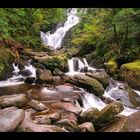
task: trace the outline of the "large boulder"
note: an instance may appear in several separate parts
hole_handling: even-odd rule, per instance
[[[19,107],[23,107],[27,104],[28,100],[27,96],[24,94],[16,94],[12,95],[9,95],[1,96],[2,99],[1,104],[2,107],[7,107],[14,106]]]
[[[37,69],[36,73],[37,77],[37,78],[36,82],[39,83],[44,83],[44,82],[49,84],[53,82],[53,78],[52,74],[50,70],[45,70]]]
[[[54,71],[56,68],[60,70],[65,72],[69,70],[68,69],[67,59],[66,55],[62,54],[55,54],[54,56],[50,56],[46,55],[42,57],[38,56],[34,56],[34,59],[39,62],[43,64],[46,68],[47,69],[52,70],[50,71]]]
[[[95,129],[98,130],[103,127],[104,127],[111,123],[115,121],[117,117],[115,116],[118,114],[124,109],[121,103],[115,101],[109,104],[96,114],[96,120],[95,118],[92,120],[90,121],[93,122]]]
[[[86,75],[95,79],[99,81],[103,86],[105,88],[109,85],[109,81],[108,78],[109,80],[109,75],[104,72],[99,72],[93,73],[87,72]]]
[[[117,120],[108,126],[100,130],[102,132],[128,132],[128,121],[127,117],[123,116],[119,117],[118,116]]]
[[[83,123],[84,122],[90,122],[92,120],[96,119],[96,115],[98,111],[99,112],[100,111],[96,108],[92,107],[93,108],[90,108],[80,113],[78,117],[78,120]]]
[[[69,82],[83,88],[92,93],[100,97],[103,95],[104,91],[104,89],[101,83],[97,80],[88,76],[81,74],[76,74],[78,75],[70,76],[65,77],[65,81],[68,82]]]
[[[61,128],[54,125],[38,124],[37,124],[34,122],[32,117],[36,111],[32,109],[28,109],[26,110],[25,111],[25,117],[23,121],[19,126],[17,129],[18,132],[68,132],[63,128]]]
[[[14,131],[17,127],[23,120],[25,116],[25,114],[23,110],[22,109],[18,109],[15,107],[11,107],[7,108],[0,110],[0,132],[9,132]]]
[[[136,60],[133,62],[127,63],[122,65],[120,69],[121,75],[123,77],[130,87],[132,87],[132,88],[140,90],[140,60]]]
[[[132,114],[127,117],[128,121],[128,123],[127,128],[129,132],[138,132],[140,129],[140,111],[138,111]]]
[[[34,77],[30,76],[28,77],[23,81],[28,84],[33,84],[34,83],[36,78]]]

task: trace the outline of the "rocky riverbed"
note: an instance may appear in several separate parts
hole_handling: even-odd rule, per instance
[[[15,131],[18,132],[134,132],[140,129],[138,116],[140,111],[138,111],[140,104],[140,96],[130,87],[126,84],[119,84],[115,81],[111,79],[109,75],[103,70],[86,70],[78,74],[70,75],[61,71],[59,68],[54,66],[51,70],[46,68],[44,63],[46,58],[47,54],[43,53],[37,54],[41,58],[37,62],[35,57],[36,53],[31,52],[29,59],[28,56],[17,63],[15,69],[18,70],[14,74],[14,80],[15,84],[14,85],[6,84],[0,87],[0,131],[3,132]],[[122,113],[127,108],[134,110],[134,113],[130,113],[128,116]],[[30,64],[34,70],[30,68],[28,59],[34,60]],[[42,58],[42,54],[44,62],[43,65],[40,61]]]

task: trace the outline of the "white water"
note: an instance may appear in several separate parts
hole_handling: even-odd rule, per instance
[[[94,68],[89,66],[88,62],[87,62],[86,58],[83,58],[83,62],[78,58],[73,58],[69,60],[68,61],[69,72],[65,73],[69,75],[81,74],[85,74],[82,72],[80,72],[81,69],[85,67],[87,67],[88,70],[97,70]],[[74,61],[77,61],[78,65],[77,68],[78,66],[78,70],[75,70],[74,63]]]
[[[111,82],[110,84],[105,91],[104,94],[105,97],[108,97],[113,100],[117,100],[115,98],[111,97],[111,93],[113,93],[113,91],[120,90],[119,87],[119,86],[123,86],[125,84],[118,81],[114,81],[113,84]],[[128,116],[137,111],[138,111],[138,110],[123,106],[124,108],[124,110],[119,114],[121,115]],[[140,92],[135,90],[134,91],[140,95]]]
[[[13,73],[13,76],[12,77],[7,79],[8,80],[2,81],[0,81],[0,87],[12,86],[22,84],[24,84],[24,79],[27,78],[23,76],[18,73],[20,71],[18,67],[19,66],[16,66],[13,62],[13,67],[14,69],[12,73]],[[33,77],[36,77],[36,71],[35,67],[34,67],[29,63],[28,62],[28,66],[25,66],[25,70],[28,70],[33,74],[29,76]]]
[[[86,67],[89,69],[87,70],[93,70],[93,71],[97,69],[90,67],[89,66],[89,65],[86,59],[84,57],[83,59],[83,63],[80,59],[76,58],[71,58],[73,59],[68,60],[69,72],[65,74],[69,75],[82,74],[86,74],[82,72],[79,71],[83,68]],[[83,110],[85,110],[89,108],[94,107],[98,109],[99,110],[103,109],[107,104],[102,101],[101,99],[90,93],[88,93],[82,89],[85,93],[83,99],[83,107],[80,108]],[[106,97],[110,97],[109,98],[115,101],[118,101],[115,98],[111,97],[111,93],[115,92],[116,90],[120,90],[119,88],[125,84],[118,81],[112,80],[111,80],[109,85],[106,89],[104,93],[105,98]],[[128,116],[137,111],[138,111],[138,110],[130,108],[124,106],[124,110],[119,114],[121,115]],[[74,67],[74,60],[78,61],[78,63],[75,63],[79,65],[75,67],[79,67],[78,68],[77,72]],[[134,91],[140,95],[140,91],[138,91],[134,90]]]
[[[56,49],[61,47],[62,40],[64,37],[67,31],[79,22],[79,17],[77,15],[77,10],[76,8],[72,8],[70,11],[68,8],[67,13],[67,17],[68,15],[66,22],[63,24],[65,25],[58,28],[57,29],[54,33],[50,34],[50,31],[46,33],[40,32],[41,38],[42,41],[44,45],[51,47],[52,49]]]

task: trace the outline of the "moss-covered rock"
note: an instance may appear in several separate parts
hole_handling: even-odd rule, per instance
[[[128,63],[122,65],[120,69],[121,75],[123,77],[130,87],[132,87],[132,88],[140,90],[140,60],[135,60],[135,61]]]
[[[98,130],[103,127],[104,127],[113,122],[116,120],[116,115],[122,111],[123,111],[124,108],[123,107],[121,103],[115,101],[109,104],[96,114],[96,119],[91,120],[91,123],[92,121],[94,125],[96,130]]]
[[[101,83],[97,80],[88,76],[81,74],[76,74],[78,75],[64,77],[64,80],[67,82],[69,82],[83,88],[92,93],[100,97],[103,95],[104,91],[104,89]]]
[[[110,58],[112,59],[109,59],[107,63],[104,63],[104,65],[110,75],[113,75],[117,73],[118,71],[118,66],[116,61],[115,58]]]
[[[0,80],[3,80],[9,77],[10,77],[11,72],[13,68],[12,65],[12,63],[14,58],[10,50],[10,49],[3,47],[0,46]]]
[[[35,60],[43,64],[46,68],[47,69],[52,70],[50,71],[54,71],[56,68],[65,72],[69,70],[68,69],[67,58],[65,54],[57,54],[53,56],[43,55],[45,56],[34,56],[34,60]]]
[[[101,83],[105,89],[109,84],[109,80],[108,82],[109,76],[109,75],[104,72],[94,73],[87,72],[86,75],[92,77],[96,79],[100,82],[101,82]]]

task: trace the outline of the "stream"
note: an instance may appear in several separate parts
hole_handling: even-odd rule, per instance
[[[92,93],[86,91],[85,89],[67,84],[55,86],[49,86],[51,87],[44,85],[39,86],[35,84],[37,83],[29,84],[25,83],[24,81],[28,76],[33,77],[36,79],[36,69],[32,64],[30,59],[27,64],[28,65],[25,65],[24,71],[28,73],[27,76],[21,73],[20,72],[19,66],[17,64],[13,63],[13,69],[14,67],[13,73],[12,71],[13,76],[4,81],[0,81],[0,95],[24,94],[28,95],[32,98],[41,101],[46,104],[52,109],[51,104],[58,103],[65,99],[66,101],[70,98],[75,98],[74,101],[75,106],[83,111],[84,111],[92,107],[96,107],[99,111],[103,109],[108,104],[103,101],[103,100]],[[67,19],[63,26],[58,27],[55,32],[51,34],[49,30],[47,33],[40,32],[41,39],[44,44],[44,45],[48,46],[53,50],[60,48],[63,39],[68,30],[81,21],[77,15],[77,8],[67,9]],[[120,113],[119,114],[121,115],[128,116],[135,112],[139,110],[139,107],[134,107],[136,108],[131,107],[128,96],[125,94],[120,94],[123,93],[127,93],[124,89],[125,83],[119,81],[113,80],[111,77],[109,80],[109,84],[105,90],[103,96],[112,100],[113,101],[117,101],[122,103],[124,108],[124,110]],[[69,58],[68,63],[69,71],[64,74],[64,75],[69,76],[73,76],[79,74],[85,75],[86,72],[89,71],[93,73],[97,73],[104,72],[106,71],[103,69],[97,69],[93,67],[90,66],[86,59],[87,58],[80,58],[74,57],[70,59]],[[79,95],[79,92],[82,102],[82,106],[79,102],[75,97],[75,96]],[[134,90],[133,91],[140,97],[140,91]],[[53,108],[54,110],[59,111],[63,111],[59,108]]]

